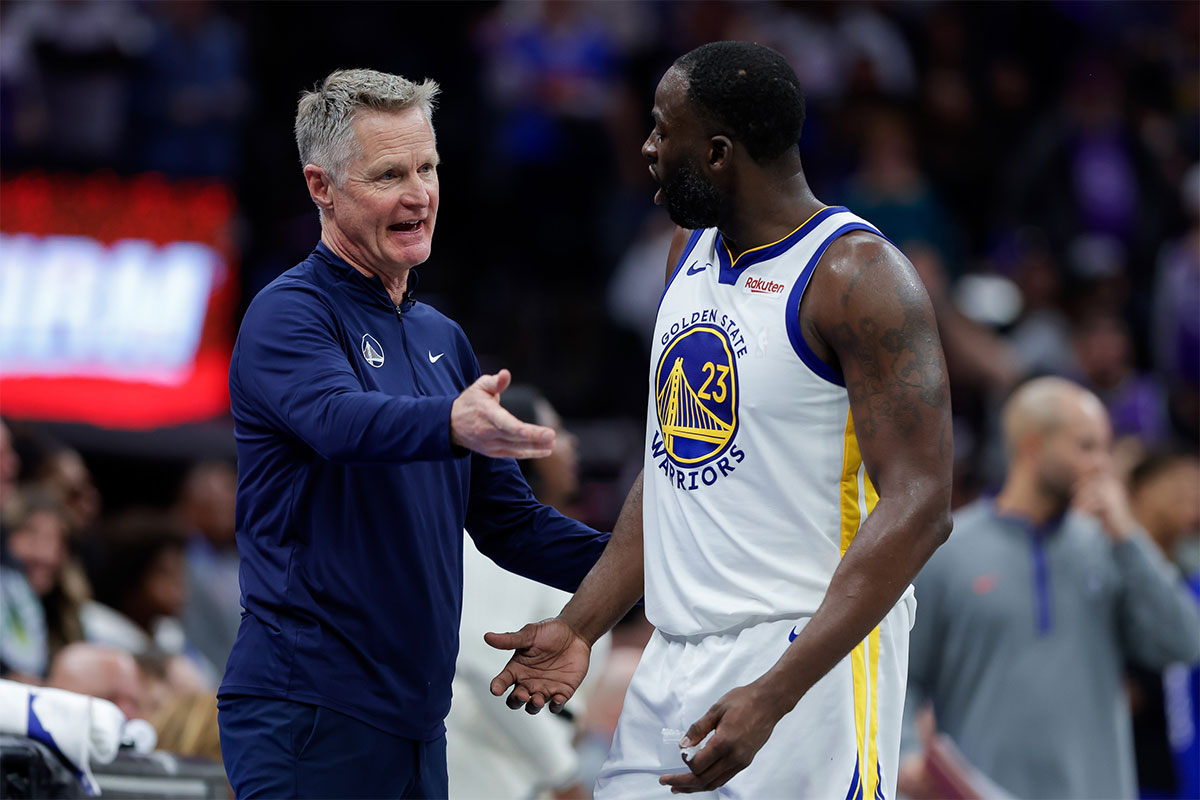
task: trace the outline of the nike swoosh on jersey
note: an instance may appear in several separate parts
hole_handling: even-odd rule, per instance
[[[431,351],[427,351],[429,360],[431,364],[437,363],[437,361],[443,357],[444,353],[440,353],[435,356]]]
[[[797,636],[797,632],[794,626],[792,630],[789,634],[788,638],[789,642],[793,642]]]
[[[694,260],[693,264],[688,266],[687,273],[689,275],[693,275],[702,272],[707,268],[707,264],[704,266],[694,270],[695,265],[699,262]]]

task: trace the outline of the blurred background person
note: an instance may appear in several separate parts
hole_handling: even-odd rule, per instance
[[[55,492],[35,484],[22,489],[7,507],[4,519],[4,546],[40,602],[44,627],[44,653],[37,661],[46,665],[61,648],[85,638],[81,615],[83,607],[90,599],[90,589],[80,571],[73,568],[69,561],[68,514]]]
[[[114,646],[139,655],[155,648],[170,656],[185,656],[200,670],[209,686],[216,686],[216,669],[188,642],[179,619],[187,591],[187,576],[184,558],[184,536],[170,516],[160,512],[133,510],[112,519],[102,533],[103,553],[95,578],[96,601],[88,604],[81,613],[88,641]]]
[[[951,738],[970,764],[1014,796],[1034,798],[1136,797],[1136,779],[1129,709],[1122,671],[1127,658],[1159,671],[1172,662],[1200,663],[1200,613],[1176,569],[1162,556],[1134,516],[1125,487],[1114,472],[1110,451],[1112,436],[1107,413],[1097,396],[1062,378],[1039,378],[1020,386],[1006,404],[1001,420],[1010,461],[1005,482],[997,497],[978,501],[956,514],[954,535],[931,559],[914,582],[920,611],[913,632],[898,791],[913,798],[940,797],[947,789],[935,783],[914,722],[919,709],[932,702],[938,730]]]
[[[52,445],[52,449],[44,455],[37,469],[36,482],[45,486],[58,493],[62,500],[72,536],[81,539],[86,538],[92,533],[101,513],[101,499],[87,464],[79,452],[73,448],[60,445]]]
[[[1200,796],[1200,668],[1186,664],[1173,664],[1156,671],[1131,662],[1127,667],[1140,798],[1195,798]],[[1194,455],[1159,451],[1148,456],[1132,470],[1129,481],[1133,514],[1166,558],[1174,560],[1184,543],[1200,536],[1200,460]],[[1194,564],[1180,564],[1194,599],[1200,604],[1200,568]]]
[[[122,649],[82,642],[76,642],[62,649],[54,658],[46,684],[48,686],[104,699],[113,703],[130,719],[145,718],[144,696],[137,663],[132,655]]]
[[[151,721],[158,735],[157,749],[183,756],[204,758],[217,763],[222,763],[217,718],[217,703],[215,693],[186,693],[174,697],[152,717]]]
[[[14,495],[18,487],[18,483],[21,466],[21,460],[13,446],[12,435],[8,425],[0,418],[0,512],[4,508]]]
[[[237,475],[233,466],[226,462],[201,462],[189,470],[183,481],[175,511],[186,536],[185,553],[187,576],[187,590],[181,613],[184,634],[188,640],[219,672],[223,671],[237,633],[242,611],[238,571],[240,562],[235,537],[235,502]]]
[[[494,630],[515,630],[530,620],[555,616],[570,595],[506,571],[478,552],[468,537],[464,537],[464,581],[459,653],[452,687],[453,701],[446,721],[447,755],[450,797],[468,800],[545,797],[560,798],[589,798],[592,786],[580,782],[580,762],[575,748],[576,720],[585,710],[588,684],[570,702],[568,714],[517,715],[489,691],[491,679],[504,666],[506,655],[484,643],[484,633]],[[555,444],[549,456],[517,461],[537,500],[568,514],[579,487],[577,442],[544,396],[531,386],[514,384],[500,396],[501,406],[519,420],[555,429]],[[607,637],[593,649],[598,663],[603,663],[608,647]]]

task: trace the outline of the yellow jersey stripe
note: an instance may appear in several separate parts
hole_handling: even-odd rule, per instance
[[[879,755],[877,746],[878,724],[878,700],[877,696],[880,631],[877,627],[851,651],[851,659],[859,774],[859,796],[866,800],[873,800],[879,784]],[[866,472],[855,433],[852,415],[848,412],[844,438],[843,466],[840,484],[841,520],[840,552],[843,556],[854,539],[861,524],[874,508],[878,500],[878,493]]]
[[[840,554],[844,555],[857,532],[861,519],[861,510],[859,500],[858,474],[861,463],[861,456],[855,433],[852,416],[848,411],[844,439],[844,451],[840,490],[841,520]]]
[[[864,788],[863,794],[864,800],[875,798],[880,775],[878,761],[877,737],[878,733],[878,700],[877,696],[880,631],[877,625],[869,635],[869,660],[871,697],[870,698],[870,715],[867,765],[865,765]]]
[[[730,266],[735,267],[738,260],[747,254],[768,248],[780,243],[797,232],[816,216],[831,206],[825,206],[820,209],[802,223],[795,229],[774,242],[752,248],[742,252],[735,258],[722,238],[722,244],[725,248],[730,260]]]

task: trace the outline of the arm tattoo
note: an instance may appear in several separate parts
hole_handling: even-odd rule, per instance
[[[861,398],[855,421],[856,429],[864,438],[874,436],[879,421],[888,420],[905,436],[915,435],[925,417],[922,408],[937,409],[945,407],[949,401],[940,343],[932,317],[911,286],[900,284],[895,290],[894,302],[902,309],[903,317],[896,326],[883,327],[873,315],[840,321],[833,329],[833,339],[847,355],[858,364],[858,375],[847,383],[847,389],[852,398]],[[875,258],[854,276],[841,299],[842,307],[846,308],[862,274],[883,259]],[[939,435],[939,448],[944,454],[948,432],[942,430]]]

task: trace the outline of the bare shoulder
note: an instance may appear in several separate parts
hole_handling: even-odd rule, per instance
[[[898,248],[885,239],[867,231],[854,231],[836,239],[822,257],[821,266],[813,275],[813,286],[825,301],[820,306],[848,309],[853,301],[858,304],[877,302],[894,307],[898,299],[902,302],[928,302],[927,293],[914,267]],[[836,298],[836,303],[828,302]]]
[[[908,437],[931,425],[938,429],[945,423],[941,418],[949,403],[944,359],[932,304],[920,278],[907,258],[892,244],[869,232],[854,232],[838,239],[830,246],[812,280],[813,303],[809,309],[811,330],[837,363],[843,375],[856,420],[867,439],[884,423]],[[923,409],[937,410],[933,416],[923,413]]]

